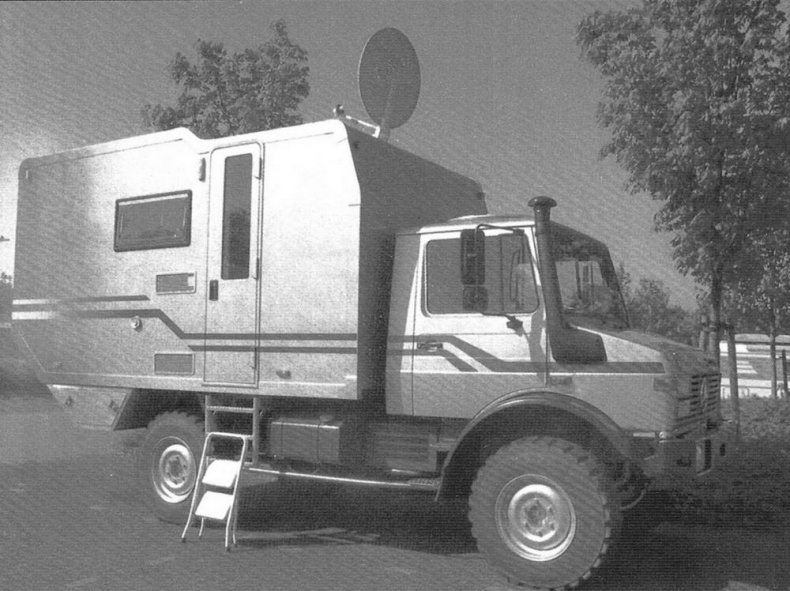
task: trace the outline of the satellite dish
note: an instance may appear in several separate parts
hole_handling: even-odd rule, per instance
[[[384,28],[373,34],[366,44],[360,59],[358,74],[358,81],[361,98],[368,114],[379,127],[380,133],[386,137],[389,131],[402,125],[410,118],[418,102],[420,89],[420,69],[416,51],[407,37],[396,28]]]

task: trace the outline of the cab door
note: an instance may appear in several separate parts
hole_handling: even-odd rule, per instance
[[[210,157],[210,179],[208,251],[207,267],[204,382],[212,384],[252,386],[257,384],[258,311],[259,284],[258,280],[259,266],[258,240],[261,208],[263,167],[261,146],[256,143],[214,150]]]
[[[465,285],[463,276],[460,231],[421,236],[419,300],[413,308],[412,377],[413,411],[415,415],[470,418],[491,401],[510,392],[542,384],[545,368],[545,315],[540,303],[529,235],[500,229],[487,229],[484,238],[484,272],[478,285]]]

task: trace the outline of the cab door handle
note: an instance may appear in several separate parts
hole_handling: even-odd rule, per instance
[[[426,341],[418,342],[417,347],[418,350],[429,352],[434,352],[439,350],[443,350],[443,343],[436,341],[430,340],[432,341]]]
[[[208,296],[210,301],[218,301],[218,280],[210,280],[209,285],[209,292]]]

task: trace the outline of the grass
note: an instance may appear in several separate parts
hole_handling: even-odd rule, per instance
[[[679,518],[700,522],[750,525],[790,523],[790,401],[753,398],[747,398],[740,401],[741,415],[741,440],[737,448],[723,466],[703,482],[689,485],[672,494],[674,509]],[[725,405],[725,413],[732,419],[732,407],[729,403]]]

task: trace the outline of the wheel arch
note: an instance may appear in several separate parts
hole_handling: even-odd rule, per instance
[[[141,428],[146,427],[153,419],[162,414],[168,412],[182,411],[194,415],[203,416],[204,398],[197,392],[160,390],[135,389],[124,401],[114,425],[114,430],[121,430]]]
[[[630,459],[632,455],[629,437],[612,419],[590,404],[566,394],[546,390],[515,393],[493,402],[477,414],[466,426],[445,459],[442,469],[442,482],[437,494],[437,500],[467,495],[477,470],[489,455],[502,446],[526,436],[543,435],[566,439],[594,452],[603,459],[625,458]]]

